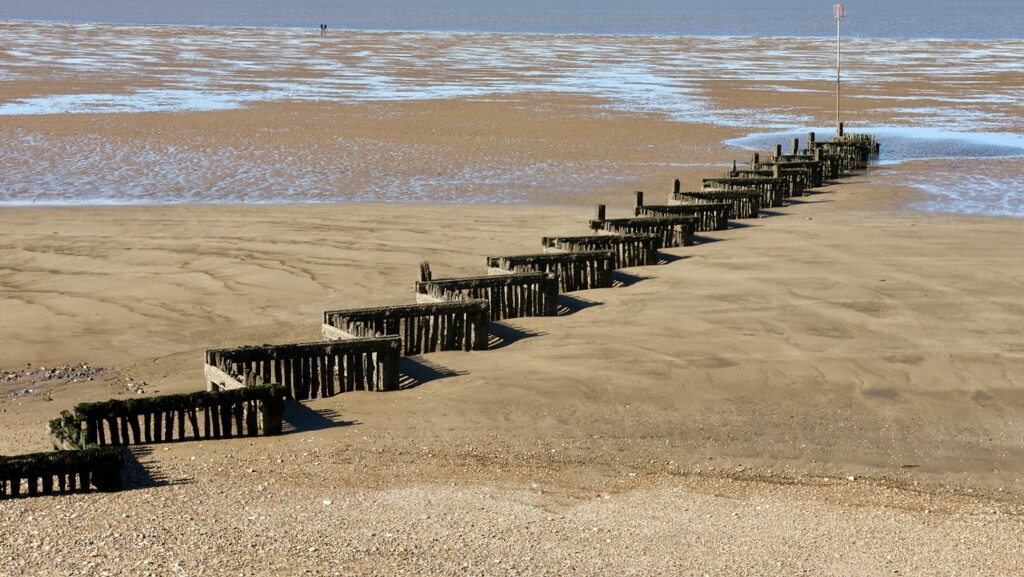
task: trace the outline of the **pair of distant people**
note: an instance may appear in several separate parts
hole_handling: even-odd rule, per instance
[[[322,36],[326,35],[327,31],[327,25],[325,24],[320,24],[320,35]]]

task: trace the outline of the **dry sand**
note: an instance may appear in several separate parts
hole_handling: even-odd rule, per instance
[[[888,171],[930,170],[929,161],[911,165],[873,168],[727,231],[703,234],[697,246],[666,250],[664,265],[622,271],[616,288],[568,294],[564,316],[505,321],[494,329],[493,351],[408,358],[405,390],[393,393],[355,393],[289,406],[283,437],[147,446],[132,451],[126,492],[11,500],[0,504],[0,575],[395,575],[710,575],[1019,574],[1024,553],[1024,371],[1023,238],[1018,220],[922,214],[901,209],[915,192],[874,182]],[[428,259],[438,277],[482,273],[485,256],[534,252],[545,235],[584,234],[594,201],[609,202],[609,217],[627,215],[633,189],[644,189],[653,204],[677,175],[689,184],[723,169],[669,166],[681,160],[720,167],[739,154],[720,145],[729,130],[593,109],[587,101],[548,98],[544,107],[513,102],[429,102],[379,105],[269,104],[238,112],[2,119],[23,129],[184,138],[190,133],[227,144],[259,135],[307,150],[324,118],[350,118],[329,128],[376,139],[387,150],[426,149],[454,170],[493,158],[607,159],[609,174],[622,169],[628,180],[598,179],[570,195],[522,189],[527,205],[386,204],[0,208],[0,368],[14,372],[82,363],[108,369],[83,384],[32,374],[5,382],[0,407],[0,453],[47,450],[44,422],[77,402],[138,394],[140,380],[147,395],[202,389],[202,352],[211,347],[315,340],[324,309],[410,302],[419,260]],[[373,176],[369,169],[352,176],[352,187]],[[426,171],[416,161],[396,169]]]

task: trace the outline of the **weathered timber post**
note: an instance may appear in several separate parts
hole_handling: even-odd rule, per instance
[[[792,141],[792,154],[795,156],[799,154],[799,138],[793,138]]]
[[[844,136],[844,124],[843,122],[839,122],[837,126],[838,126],[837,131],[837,136],[840,137]]]
[[[674,180],[674,184],[673,193],[679,193],[681,189],[681,182],[678,178]]]
[[[489,326],[488,305],[481,305],[481,314],[476,315],[471,321],[473,324],[473,350],[486,350],[488,347],[489,332],[488,327]]]
[[[816,136],[814,131],[808,132],[807,141],[808,150],[812,150],[815,149],[815,138]]]
[[[774,159],[777,160],[781,159],[782,155],[782,145],[780,144],[776,144],[775,146],[775,150]]]
[[[644,195],[643,191],[635,191],[635,207],[642,207],[644,204]]]
[[[429,263],[426,261],[422,261],[419,266],[420,270],[420,282],[426,282],[432,280],[432,274]]]
[[[85,445],[93,445],[97,443],[97,429],[96,422],[90,418],[86,423],[86,430]]]
[[[606,220],[605,215],[606,217],[606,206],[603,204],[598,204],[596,211],[596,220],[601,221]]]
[[[116,467],[98,467],[92,470],[91,481],[92,485],[100,492],[112,492],[121,491],[122,485],[123,449],[122,451],[122,466]]]
[[[542,290],[544,293],[544,316],[556,316],[558,303],[557,303],[559,291],[558,286],[557,275],[550,274],[547,283],[543,286]]]
[[[385,391],[398,390],[399,386],[399,369],[400,343],[396,340],[387,350],[377,353],[381,358],[381,360],[380,389]]]
[[[280,435],[282,431],[283,416],[284,408],[284,400],[279,397],[268,398],[258,402],[259,418],[259,427],[265,436],[269,436]]]

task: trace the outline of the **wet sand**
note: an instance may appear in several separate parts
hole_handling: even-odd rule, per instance
[[[1020,220],[925,214],[904,208],[921,193],[889,183],[893,171],[928,171],[937,160],[870,169],[729,230],[702,234],[698,246],[665,250],[665,264],[621,271],[619,287],[568,294],[566,315],[500,322],[487,352],[435,354],[408,360],[407,389],[387,394],[355,393],[289,406],[284,436],[136,448],[128,464],[132,491],[5,501],[0,526],[1,574],[397,574],[801,574],[1018,574],[1022,550],[1024,318]],[[567,165],[604,159],[608,176],[583,174],[578,188],[545,195],[544,181],[503,184],[524,205],[456,204],[458,192],[413,203],[47,207],[0,208],[0,369],[84,363],[110,370],[94,381],[66,384],[9,382],[0,403],[0,454],[47,450],[44,422],[78,402],[141,394],[123,384],[146,381],[145,395],[202,389],[202,351],[223,346],[316,340],[323,309],[411,302],[418,262],[429,259],[436,277],[483,273],[485,256],[539,251],[541,236],[585,233],[594,202],[607,202],[609,217],[628,215],[634,190],[644,189],[651,204],[666,196],[672,177],[691,186],[746,154],[720,144],[736,130],[597,109],[587,99],[535,98],[522,102],[435,101],[368,105],[281,102],[230,112],[3,118],[23,129],[64,134],[97,132],[112,141],[148,138],[229,146],[257,137],[305,154],[337,134],[370,139],[387,152],[415,151],[387,167],[412,175],[471,167],[493,158],[514,174],[516,157]],[[369,161],[338,185],[353,190],[374,179]]]

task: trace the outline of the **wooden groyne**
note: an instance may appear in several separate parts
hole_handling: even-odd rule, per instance
[[[124,462],[123,449],[119,447],[91,447],[83,450],[36,453],[13,456],[0,456],[0,499],[30,496],[87,491],[91,488],[104,492],[119,491],[122,487],[122,473]]]
[[[657,236],[664,248],[687,246],[693,246],[698,217],[687,215],[606,219],[606,206],[600,203],[597,207],[596,219],[590,221],[589,225],[592,230],[608,234],[650,235]]]
[[[546,251],[582,252],[609,250],[614,251],[615,257],[614,269],[653,265],[658,263],[658,251],[661,247],[661,239],[655,235],[592,235],[579,236],[542,237],[542,245]]]
[[[806,154],[812,154],[818,150],[821,155],[833,158],[838,165],[837,172],[841,173],[846,171],[866,169],[871,158],[876,157],[879,153],[881,147],[873,135],[857,134],[845,134],[842,122],[840,123],[837,136],[831,140],[823,142],[816,142],[814,133],[809,133]],[[799,148],[794,141],[794,149]],[[780,151],[778,145],[775,150]]]
[[[227,390],[244,387],[251,384],[282,384],[287,398],[303,400],[354,391],[389,391],[398,389],[401,339],[396,336],[313,343],[250,346],[206,351],[205,373],[209,390]]]
[[[64,411],[59,418],[50,422],[51,438],[56,448],[64,450],[80,450],[90,446],[146,444],[191,440],[229,438],[235,436],[275,435],[282,433],[284,387],[274,386],[253,386],[226,391],[200,392],[78,404],[72,412]]]
[[[787,179],[770,177],[738,177],[734,178],[702,178],[702,191],[751,192],[758,192],[760,196],[760,206],[765,207],[781,207],[785,198],[787,198],[790,191],[790,184]]]
[[[730,205],[731,218],[740,219],[758,218],[760,210],[762,194],[757,191],[696,191],[692,192],[674,192],[669,199],[669,204],[684,205],[715,204],[726,203]]]
[[[817,144],[816,150],[820,150],[822,155],[831,158],[838,167],[836,170],[836,176],[848,171],[865,169],[869,161],[869,157],[865,154],[864,149],[859,143],[838,141],[835,140]]]
[[[551,253],[490,257],[486,259],[489,274],[505,274],[529,272],[540,272],[556,274],[559,292],[564,293],[612,286],[612,272],[616,267],[616,253],[610,249],[590,251]]]
[[[322,335],[329,340],[341,340],[398,335],[401,343],[401,354],[406,355],[416,355],[448,350],[486,350],[488,346],[488,330],[490,319],[490,303],[484,299],[451,302],[422,303],[407,305],[327,311],[323,313]]]
[[[612,286],[612,271],[621,267],[657,265],[661,248],[693,246],[695,232],[726,230],[730,219],[758,218],[762,207],[782,206],[783,199],[802,195],[850,170],[863,168],[880,147],[872,136],[843,134],[841,124],[837,138],[819,144],[810,132],[805,149],[793,138],[791,154],[783,154],[781,143],[766,163],[755,153],[748,168],[739,168],[735,162],[725,178],[703,178],[701,191],[683,192],[677,179],[666,205],[645,205],[643,192],[636,191],[632,218],[606,219],[606,205],[598,205],[597,216],[588,226],[598,234],[543,237],[544,253],[486,258],[491,275],[434,279],[427,263],[422,263],[415,289],[417,304],[325,311],[321,330],[326,342],[250,346],[206,351],[204,373],[208,390],[194,393],[80,404],[49,423],[56,452],[0,458],[0,498],[86,490],[112,491],[122,488],[123,445],[281,434],[287,399],[302,401],[353,391],[389,391],[398,389],[400,355],[418,355],[441,351],[481,351],[487,349],[491,321],[521,317],[557,315],[559,293]]]
[[[789,163],[773,162],[767,165],[758,164],[755,169],[755,163],[751,162],[751,168],[740,168],[734,160],[732,168],[724,175],[728,179],[780,179],[784,181],[783,192],[783,198],[802,197],[805,189],[813,188],[818,167],[816,163],[811,167]]]
[[[826,153],[820,148],[814,148],[814,132],[808,136],[808,148],[801,151],[798,137],[792,140],[792,154],[783,154],[781,143],[775,146],[775,151],[767,161],[762,161],[759,153],[753,153],[750,165],[750,170],[772,170],[777,171],[781,174],[793,174],[803,172],[806,188],[816,188],[822,186],[828,181],[838,177],[842,171],[840,158]]]
[[[732,203],[723,202],[659,205],[644,205],[644,191],[635,191],[634,217],[656,217],[689,216],[696,218],[696,232],[726,230],[732,214]]]
[[[441,302],[480,299],[488,301],[491,321],[520,317],[541,316],[555,316],[557,312],[557,302],[559,291],[558,278],[554,273],[534,272],[439,279],[433,279],[427,266],[425,274],[421,268],[421,279],[415,283],[415,293],[418,302]]]

